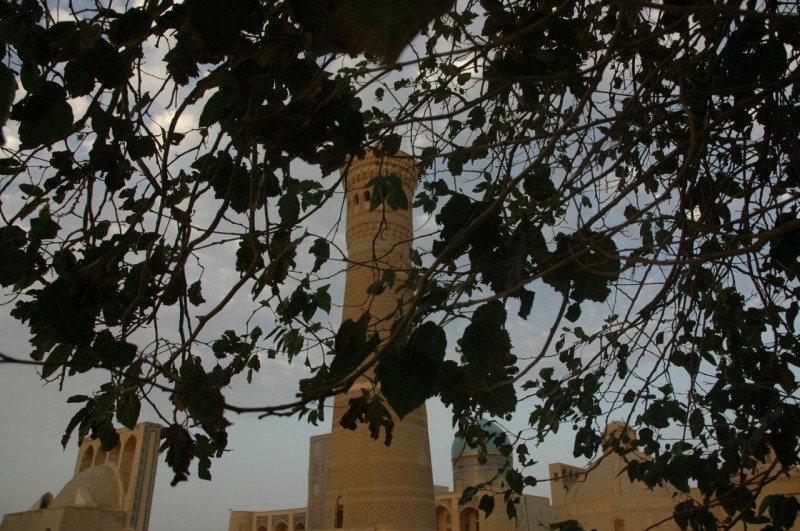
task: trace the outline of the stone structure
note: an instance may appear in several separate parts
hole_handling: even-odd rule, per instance
[[[506,488],[504,472],[511,458],[503,455],[500,451],[499,446],[504,436],[504,431],[494,422],[484,422],[481,427],[488,434],[484,442],[486,451],[482,458],[478,449],[470,446],[464,438],[455,437],[451,447],[451,459],[454,490],[441,489],[436,494],[437,531],[537,531],[547,529],[547,525],[555,520],[555,513],[546,497],[529,495],[521,495],[520,502],[516,507],[517,515],[516,520],[509,520],[501,496],[497,499],[495,509],[489,517],[485,516],[484,512],[478,509],[479,498],[484,494],[492,492],[503,492]],[[484,485],[469,502],[463,505],[458,504],[465,488],[478,485]]]
[[[631,451],[624,457],[611,450],[612,439],[616,439],[624,446],[636,438],[632,431],[622,423],[612,423],[605,430],[603,454],[587,467],[583,468],[561,463],[553,463],[549,465],[552,504],[559,521],[576,520],[588,531],[594,529],[598,531],[635,531],[642,530],[670,518],[675,504],[684,499],[670,486],[661,486],[651,490],[641,482],[632,483],[623,470],[627,460],[646,460],[648,456],[636,451]],[[678,526],[671,519],[659,525],[658,529],[678,530]]]
[[[350,528],[387,527],[401,531],[431,531],[435,530],[432,474],[426,412],[424,405],[396,423],[390,447],[366,436],[363,429],[353,431],[343,428],[339,421],[351,398],[360,396],[363,389],[372,389],[373,381],[370,370],[356,382],[348,392],[335,397],[322,519],[323,528]],[[385,337],[402,310],[401,300],[406,296],[400,288],[410,264],[409,251],[413,236],[411,204],[418,177],[418,170],[412,158],[402,152],[378,157],[369,149],[363,158],[355,159],[342,170],[347,204],[346,236],[348,257],[342,319],[356,321],[366,312],[369,316],[369,328]],[[373,177],[390,175],[399,176],[410,207],[391,211],[384,203],[372,209]],[[395,283],[379,294],[368,294],[368,288],[383,278],[386,272],[395,275]]]
[[[453,467],[454,490],[439,486],[435,487],[432,499],[432,512],[436,518],[436,531],[544,531],[547,524],[553,521],[555,514],[546,497],[527,495],[522,496],[518,505],[516,520],[509,520],[503,507],[499,507],[488,519],[477,507],[483,490],[464,505],[458,504],[464,488],[479,483],[485,484],[487,489],[504,489],[502,476],[497,473],[505,466],[507,458],[501,454],[495,440],[487,440],[485,461],[480,461],[478,450],[467,445],[463,439],[456,437],[453,442],[451,454]],[[320,529],[313,523],[321,518],[312,506],[313,497],[323,497],[328,475],[327,465],[331,439],[330,433],[311,438],[309,457],[309,508],[285,509],[266,511],[232,511],[229,522],[229,531],[294,531]],[[358,529],[362,531],[380,531],[397,529],[386,525],[371,525]],[[502,432],[495,424],[486,424],[490,433],[496,435]]]
[[[635,438],[633,432],[622,423],[614,422],[605,429],[606,449],[596,460],[584,468],[556,462],[549,466],[552,506],[546,497],[522,495],[516,508],[517,519],[508,520],[500,496],[497,500],[495,511],[487,519],[478,506],[480,496],[489,490],[502,491],[504,478],[498,472],[506,465],[506,459],[499,450],[497,436],[503,432],[496,424],[488,423],[483,426],[489,434],[486,440],[486,454],[479,461],[479,453],[461,438],[454,438],[451,451],[454,490],[435,486],[434,499],[437,531],[544,531],[550,523],[572,520],[579,522],[585,531],[638,531],[649,528],[667,531],[680,529],[671,518],[674,505],[691,497],[701,500],[698,492],[680,493],[668,485],[651,490],[640,483],[631,483],[623,470],[628,459],[648,460],[647,455],[632,450],[623,457],[610,449],[608,443],[615,439],[626,445]],[[330,447],[330,434],[312,437],[309,464],[309,508],[267,511],[235,511],[231,514],[229,531],[284,531],[315,530],[311,498],[323,496],[327,477],[327,453]],[[760,498],[770,494],[789,494],[800,498],[800,472],[793,469],[766,487]],[[464,505],[459,503],[464,488],[481,484],[487,486]],[[746,527],[741,523],[732,529],[739,531],[761,528],[753,525]],[[387,527],[365,526],[362,531],[392,529]],[[799,521],[793,529],[800,529]],[[768,462],[762,468],[770,467]]]
[[[388,447],[368,437],[362,430],[348,431],[338,423],[351,398],[374,388],[370,370],[346,393],[335,398],[332,433],[311,438],[308,477],[308,507],[267,511],[232,511],[228,531],[291,531],[346,528],[363,531],[538,531],[557,521],[576,520],[588,531],[637,531],[656,524],[659,529],[678,529],[671,518],[674,504],[687,498],[668,486],[651,490],[640,483],[631,483],[623,472],[627,459],[648,459],[635,450],[623,457],[608,449],[593,463],[584,468],[558,463],[550,465],[552,506],[546,497],[521,495],[515,520],[508,519],[500,498],[495,511],[488,518],[477,508],[481,495],[489,491],[501,492],[505,489],[503,471],[507,463],[497,445],[501,429],[493,423],[483,424],[489,434],[484,457],[458,437],[451,448],[454,490],[433,486],[425,407],[420,408],[396,424],[392,446]],[[370,328],[384,337],[403,309],[404,294],[399,290],[409,266],[409,250],[413,236],[411,210],[392,210],[380,204],[372,210],[373,177],[391,175],[399,176],[410,205],[417,179],[417,167],[407,154],[378,157],[371,151],[343,170],[347,208],[346,235],[349,265],[347,271],[342,319],[358,320],[365,312],[370,316]],[[622,423],[611,423],[606,429],[606,441],[633,441],[633,433]],[[387,272],[394,274],[395,283],[377,296],[369,294],[367,288],[383,278]],[[467,504],[458,503],[466,486],[485,485]],[[800,479],[796,475],[778,488],[783,492],[800,492]]]
[[[147,531],[152,501],[159,446],[160,426],[145,422],[137,425],[133,430],[119,429],[120,442],[111,452],[105,452],[98,440],[85,439],[80,446],[74,476],[55,497],[46,492],[28,511],[5,515],[0,526],[1,531]]]

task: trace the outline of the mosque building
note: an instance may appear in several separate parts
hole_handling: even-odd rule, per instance
[[[0,531],[148,531],[158,457],[160,425],[144,422],[131,429],[119,429],[119,442],[113,450],[106,452],[98,440],[85,439],[80,447],[73,477],[55,497],[49,492],[45,493],[26,511],[5,515],[0,526]]]
[[[559,463],[549,465],[551,498],[526,494],[519,497],[515,518],[510,520],[500,503],[488,518],[478,505],[482,494],[505,491],[503,471],[514,463],[499,450],[504,431],[492,421],[481,421],[486,434],[484,454],[462,437],[456,437],[451,448],[453,489],[433,485],[426,410],[423,406],[395,423],[393,443],[388,447],[367,437],[362,430],[351,431],[341,428],[339,421],[350,399],[373,387],[373,373],[367,369],[346,394],[335,397],[331,432],[310,438],[307,507],[262,511],[232,510],[227,531],[292,531],[346,529],[353,531],[540,531],[557,522],[573,520],[589,531],[678,530],[671,517],[676,504],[699,493],[679,493],[669,485],[650,489],[640,483],[631,483],[623,470],[630,459],[648,460],[647,456],[633,449],[624,456],[610,450],[612,437],[620,444],[630,444],[636,435],[623,423],[612,423],[605,429],[605,451],[586,468]],[[144,422],[131,430],[120,430],[120,443],[110,452],[105,452],[98,441],[86,440],[80,447],[74,476],[56,497],[45,493],[28,511],[6,515],[0,524],[0,531],[147,531],[159,445],[159,426]],[[377,295],[366,290],[391,270],[400,286],[409,267],[409,252],[413,233],[411,209],[374,208],[372,179],[377,176],[398,176],[410,203],[419,173],[413,159],[404,153],[382,156],[370,151],[343,170],[347,205],[347,234],[348,262],[342,320],[369,315],[369,328],[385,340],[395,319],[402,314],[406,295],[390,287]],[[781,493],[800,497],[800,475],[795,469],[767,487],[763,495]],[[465,488],[480,487],[471,499],[460,503]]]
[[[486,453],[482,455],[459,436],[454,440],[451,453],[454,490],[433,486],[425,406],[397,422],[393,444],[387,448],[361,433],[343,429],[338,422],[350,398],[370,387],[372,372],[368,372],[345,394],[336,398],[331,433],[311,438],[308,475],[308,507],[267,511],[232,511],[228,531],[287,531],[341,529],[373,531],[538,531],[553,523],[574,520],[587,531],[628,531],[646,529],[675,530],[679,528],[671,518],[675,504],[687,498],[668,485],[651,490],[641,483],[631,483],[623,472],[627,459],[647,460],[647,456],[633,450],[624,457],[610,450],[612,437],[627,445],[635,436],[623,423],[612,423],[605,429],[605,452],[586,468],[557,463],[549,465],[552,504],[545,496],[522,495],[516,508],[517,518],[509,519],[503,509],[496,510],[488,517],[477,507],[482,493],[504,491],[502,471],[510,464],[496,444],[503,432],[495,423],[484,422]],[[384,338],[401,310],[404,294],[387,288],[381,295],[369,294],[367,289],[389,271],[395,272],[400,286],[409,265],[408,251],[413,237],[411,209],[393,210],[376,205],[370,196],[374,176],[398,175],[410,204],[419,174],[412,158],[403,152],[380,156],[371,150],[342,170],[347,206],[346,234],[348,258],[343,319],[358,319],[364,312],[370,316],[370,326]],[[800,493],[800,478],[796,475],[778,488],[783,492]],[[483,484],[484,488],[465,503],[460,503],[464,488]]]
[[[546,497],[523,494],[516,508],[517,520],[509,520],[503,507],[498,508],[487,518],[478,506],[482,490],[464,505],[459,504],[464,488],[480,484],[486,485],[488,490],[505,488],[498,472],[504,468],[509,458],[501,454],[496,437],[504,432],[496,424],[488,422],[483,426],[488,434],[485,444],[486,452],[482,459],[478,449],[470,447],[463,438],[456,437],[451,447],[451,455],[454,490],[440,486],[435,486],[432,498],[437,531],[544,531],[555,518],[555,513]],[[330,433],[311,437],[309,454],[308,485],[309,507],[264,511],[231,511],[228,531],[293,531],[322,529],[314,524],[322,520],[322,515],[317,513],[311,500],[322,496],[327,484],[326,464],[329,458],[331,443]],[[357,529],[381,531],[395,528],[370,525]],[[371,442],[383,446],[361,434]],[[393,476],[394,471],[383,474]]]

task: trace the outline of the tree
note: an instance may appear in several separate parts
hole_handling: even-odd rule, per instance
[[[578,425],[574,454],[592,456],[600,446],[602,418],[626,418],[653,463],[627,469],[632,480],[699,487],[704,499],[675,513],[680,525],[706,529],[718,524],[709,507],[722,506],[720,525],[760,519],[753,500],[763,486],[799,461],[798,350],[800,134],[800,14],[794,2],[495,0],[279,1],[145,0],[141,6],[77,2],[64,7],[25,0],[0,5],[0,124],[5,125],[1,190],[0,284],[17,295],[12,314],[29,327],[42,378],[54,381],[87,371],[105,371],[109,381],[90,394],[68,399],[82,405],[66,429],[115,443],[114,423],[135,424],[142,399],[159,390],[169,394],[172,409],[162,448],[178,482],[197,458],[201,477],[225,447],[228,411],[302,415],[320,421],[323,399],[348,387],[364,364],[330,364],[335,344],[375,345],[355,322],[332,330],[325,317],[331,306],[327,276],[342,268],[343,256],[329,233],[310,230],[314,216],[339,199],[337,170],[365,149],[410,150],[425,173],[413,206],[434,217],[436,228],[421,236],[404,287],[413,293],[389,339],[375,349],[355,348],[392,390],[425,369],[425,385],[415,385],[411,405],[439,395],[465,432],[480,415],[503,417],[525,408],[531,428],[502,447],[519,455],[521,471],[508,470],[509,488],[518,492],[536,480],[525,473],[530,447],[564,425]],[[261,353],[300,361],[310,368],[296,402],[244,409],[226,401],[225,390],[236,376],[259,370]],[[238,294],[249,292],[255,321],[266,323],[207,337],[214,321]],[[514,348],[509,330],[530,317],[549,331],[533,353]],[[223,256],[238,275],[207,303],[210,257]],[[360,410],[382,415],[402,398],[390,392],[365,398]],[[765,474],[747,474],[772,451],[776,457]],[[375,198],[397,193],[389,180],[376,182]],[[776,529],[793,520],[790,508],[771,515]],[[397,359],[425,359],[396,372]],[[445,338],[461,357],[445,360]],[[399,289],[392,277],[371,289]],[[173,318],[176,330],[165,333],[158,322]]]

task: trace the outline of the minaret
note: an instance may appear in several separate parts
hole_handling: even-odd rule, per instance
[[[372,386],[370,373],[361,377],[346,394],[335,396],[323,522],[324,528],[378,528],[396,531],[432,531],[436,529],[433,485],[426,410],[423,406],[396,422],[391,445],[387,447],[382,440],[371,440],[364,426],[352,431],[342,428],[338,422],[347,408],[349,398],[361,395],[361,390]],[[370,316],[370,327],[385,337],[398,310],[398,301],[403,299],[402,292],[397,291],[410,265],[409,250],[413,235],[411,205],[419,171],[410,155],[400,152],[379,157],[368,149],[365,157],[354,161],[344,170],[347,211],[346,234],[349,265],[346,274],[343,314],[343,320],[358,320],[366,311]],[[370,196],[373,187],[366,185],[374,176],[391,174],[400,176],[409,204],[408,210],[393,210],[381,206],[370,211]],[[367,288],[380,278],[387,269],[396,272],[396,283],[378,295],[367,294]]]

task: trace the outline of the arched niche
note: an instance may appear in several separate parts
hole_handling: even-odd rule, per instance
[[[436,511],[437,531],[452,531],[452,519],[451,512],[446,508],[437,504]]]
[[[105,464],[107,460],[108,452],[106,452],[101,443],[98,443],[93,463],[95,466]]]
[[[480,531],[480,522],[479,524],[480,516],[478,510],[473,507],[465,507],[460,514],[460,531]]]
[[[94,445],[90,444],[86,446],[86,447],[81,459],[79,467],[79,472],[82,472],[93,466],[94,456]]]
[[[129,488],[132,472],[134,459],[137,447],[137,439],[135,435],[130,435],[125,441],[122,450],[119,467],[119,472],[122,482],[124,491],[127,492]]]
[[[344,518],[344,506],[343,497],[339,496],[336,501],[334,523],[335,521],[335,528],[343,528]]]
[[[108,464],[115,464],[119,463],[120,456],[121,452],[121,446],[122,440],[110,451],[108,455]]]

